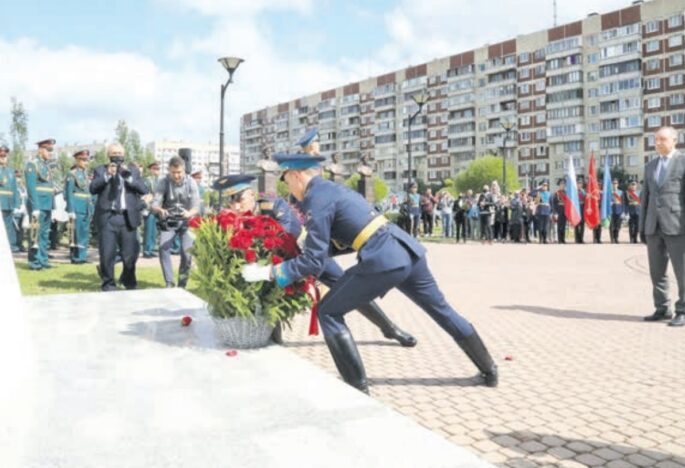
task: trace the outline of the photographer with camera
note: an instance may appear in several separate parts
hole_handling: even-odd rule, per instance
[[[95,169],[89,192],[97,197],[95,220],[99,235],[99,253],[100,259],[99,270],[102,281],[102,291],[116,290],[117,286],[114,277],[114,268],[116,256],[120,252],[123,262],[123,270],[119,280],[128,289],[136,289],[137,285],[135,270],[140,248],[137,234],[137,230],[142,221],[141,210],[143,203],[140,197],[148,192],[138,169],[124,164],[125,148],[116,142],[106,149],[110,162]]]
[[[187,284],[191,263],[191,257],[189,250],[194,243],[188,229],[188,220],[199,213],[200,205],[199,191],[196,183],[191,176],[186,174],[186,166],[184,161],[181,157],[175,156],[169,160],[167,176],[158,183],[151,209],[159,217],[160,238],[159,257],[165,281],[167,287],[174,287],[174,278],[171,251],[174,241],[178,237],[181,242],[180,254],[181,258],[179,273],[178,286],[184,288]]]

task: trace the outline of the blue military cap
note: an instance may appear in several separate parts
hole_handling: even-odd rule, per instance
[[[84,155],[87,157],[91,156],[90,155],[90,151],[86,149],[83,149],[73,154],[74,159],[75,158],[78,158],[79,156]]]
[[[214,190],[225,191],[230,196],[235,195],[251,187],[251,183],[255,178],[254,176],[245,174],[237,174],[231,175],[224,176],[215,181],[212,186]]]
[[[56,142],[56,140],[51,138],[47,139],[46,139],[36,142],[36,144],[39,148],[45,145],[54,145]]]
[[[305,133],[305,134],[296,144],[304,148],[307,146],[318,137],[318,128],[314,127]]]
[[[293,154],[278,154],[273,156],[274,159],[284,171],[291,170],[301,170],[319,167],[321,162],[325,160],[325,157],[321,156],[313,156],[306,153],[297,153]]]

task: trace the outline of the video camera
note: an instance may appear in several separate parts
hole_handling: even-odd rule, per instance
[[[174,230],[179,228],[183,226],[188,221],[184,218],[183,214],[185,210],[181,203],[174,203],[171,207],[167,209],[167,216],[164,218],[158,218],[158,225],[161,230]]]

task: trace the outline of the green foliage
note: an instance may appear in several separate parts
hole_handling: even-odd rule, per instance
[[[28,139],[28,115],[23,105],[16,97],[11,97],[11,115],[10,134],[12,141],[12,148],[9,157],[9,165],[15,169],[23,169],[26,153],[26,147]]]
[[[616,178],[619,182],[619,188],[623,190],[627,189],[631,177],[622,166],[615,166],[610,168],[610,172],[612,180]],[[604,166],[597,168],[597,179],[601,189],[603,183],[604,173]]]
[[[106,154],[106,149],[102,148],[95,153],[92,158],[89,164],[89,167],[91,171],[95,168],[102,165],[107,164],[109,160]]]
[[[457,175],[454,180],[454,186],[457,192],[464,192],[470,189],[478,193],[484,185],[490,185],[493,180],[497,180],[502,186],[502,170],[503,158],[495,156],[484,156],[471,162],[468,167]],[[515,167],[511,162],[507,162],[507,191],[511,192],[520,189]]]
[[[277,185],[277,193],[279,197],[287,199],[290,193],[287,185],[284,181],[278,180]]]
[[[374,202],[379,202],[383,200],[388,196],[389,190],[387,184],[380,178],[376,176],[373,176],[373,184]],[[357,172],[344,181],[345,185],[355,191],[359,190],[358,189],[358,184],[361,176]]]
[[[125,120],[119,120],[115,129],[115,140],[124,147],[126,156],[127,162],[134,161],[139,163],[143,168],[147,168],[147,164],[151,163],[154,159],[154,155],[142,146],[140,136],[136,130],[129,128]]]
[[[241,270],[247,264],[244,251],[230,247],[230,242],[234,229],[222,230],[216,220],[210,218],[204,220],[199,227],[194,228],[195,243],[192,249],[196,267],[191,274],[197,286],[197,295],[207,302],[211,315],[220,318],[243,317],[253,318],[256,311],[261,310],[268,322],[273,325],[280,321],[287,324],[294,315],[303,311],[309,306],[309,299],[303,292],[287,296],[286,289],[278,287],[274,281],[248,283],[242,278]],[[259,261],[270,264],[272,253],[256,240],[251,247],[255,251]]]

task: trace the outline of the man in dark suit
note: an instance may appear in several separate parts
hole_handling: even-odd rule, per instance
[[[95,212],[95,221],[98,227],[100,264],[99,269],[102,281],[102,291],[116,290],[116,283],[114,279],[114,268],[116,255],[120,252],[123,262],[123,271],[119,279],[127,289],[135,289],[137,285],[135,267],[140,248],[136,230],[141,223],[142,196],[148,192],[139,170],[134,166],[124,166],[124,148],[118,144],[111,144],[106,151],[111,163],[96,168],[90,186],[90,193],[98,196]]]
[[[669,326],[685,326],[685,205],[685,156],[676,150],[678,134],[674,127],[661,127],[655,135],[655,145],[658,156],[645,165],[643,190],[641,194],[641,210],[639,222],[640,231],[646,239],[650,273],[653,289],[655,311],[652,315],[645,317],[645,321],[655,321],[671,319]],[[669,302],[669,285],[667,271],[669,257],[675,274],[678,290],[678,299],[675,305],[676,316],[673,318]]]

